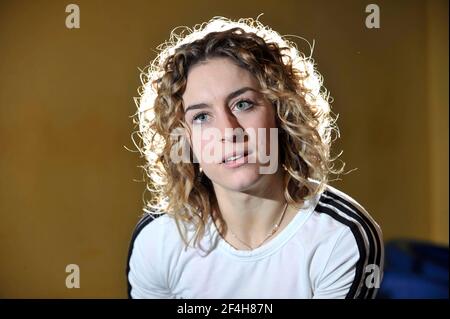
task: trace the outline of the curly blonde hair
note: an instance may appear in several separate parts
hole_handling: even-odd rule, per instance
[[[333,130],[339,135],[329,104],[329,95],[322,85],[323,79],[314,66],[314,61],[299,51],[296,45],[270,28],[251,18],[234,21],[223,17],[215,17],[208,22],[198,25],[192,29],[185,27],[178,33],[173,29],[169,41],[159,45],[160,54],[141,73],[142,86],[138,90],[140,97],[135,99],[138,110],[133,116],[133,122],[138,125],[139,142],[132,139],[146,163],[142,167],[145,173],[146,189],[152,193],[149,200],[144,199],[144,211],[156,214],[165,213],[175,218],[178,229],[187,247],[192,241],[196,246],[204,235],[209,215],[220,224],[219,232],[224,233],[226,225],[217,208],[217,202],[211,180],[204,176],[200,178],[199,163],[189,162],[173,163],[170,155],[175,143],[171,136],[171,132],[185,127],[182,95],[186,87],[188,70],[197,63],[216,57],[226,57],[255,76],[260,84],[261,92],[276,109],[276,119],[280,134],[279,139],[280,163],[285,170],[284,195],[289,203],[297,206],[323,190],[328,182],[330,174],[339,174],[344,169],[334,169],[334,159],[330,155]],[[193,238],[187,238],[187,226],[195,230]],[[308,178],[319,182],[314,185],[308,182]]]

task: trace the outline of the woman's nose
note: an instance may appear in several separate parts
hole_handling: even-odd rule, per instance
[[[243,142],[246,135],[244,129],[234,115],[228,112],[222,115],[220,120],[219,129],[220,129],[221,143],[226,141],[234,143],[239,142]]]

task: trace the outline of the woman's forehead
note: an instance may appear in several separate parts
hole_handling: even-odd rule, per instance
[[[193,66],[188,75],[186,87],[183,97],[184,103],[207,103],[206,99],[224,99],[229,93],[244,87],[250,87],[256,90],[259,90],[259,84],[255,77],[248,71],[238,66],[229,59],[225,58],[215,58],[197,65]]]

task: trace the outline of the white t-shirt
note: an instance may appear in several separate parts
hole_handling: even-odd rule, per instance
[[[275,237],[260,247],[251,251],[237,250],[220,237],[214,223],[209,223],[204,237],[201,242],[203,247],[209,248],[209,254],[191,247],[186,249],[173,219],[165,214],[155,219],[150,215],[145,216],[136,227],[130,246],[127,273],[130,298],[228,298],[274,299],[281,298],[374,298],[382,278],[384,256],[382,236],[380,228],[361,205],[347,195],[328,185],[324,192],[307,201],[285,228]]]

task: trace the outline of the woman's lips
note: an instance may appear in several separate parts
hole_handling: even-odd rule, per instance
[[[248,155],[250,154],[244,153],[244,156],[241,157],[234,160],[228,161],[221,164],[228,168],[236,168],[241,166],[247,163],[248,161]]]

